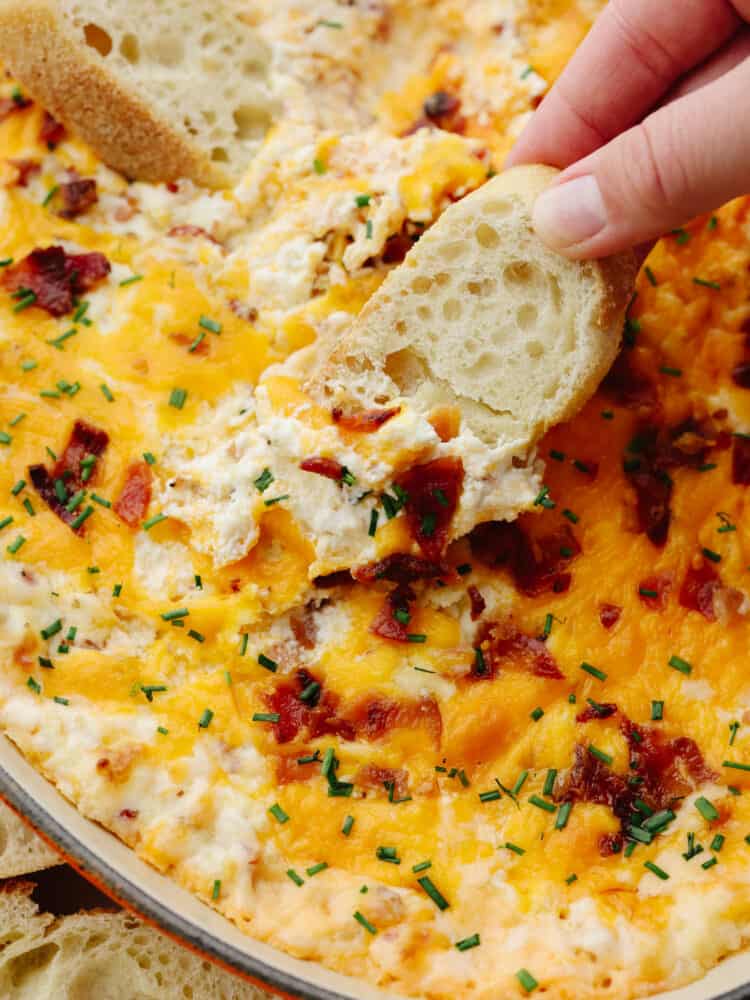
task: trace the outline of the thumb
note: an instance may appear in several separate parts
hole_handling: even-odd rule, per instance
[[[595,258],[615,253],[657,237],[743,193],[750,191],[750,58],[718,80],[658,110],[647,119],[560,174],[552,186],[537,199],[532,220],[539,237],[552,248],[573,259]]]

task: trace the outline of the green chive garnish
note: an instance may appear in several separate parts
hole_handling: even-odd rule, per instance
[[[592,676],[601,681],[605,681],[608,675],[603,671],[584,661],[580,665],[580,669]]]
[[[424,876],[418,879],[418,883],[439,909],[443,911],[449,908],[449,903],[437,888],[428,876]]]
[[[529,994],[538,988],[538,982],[530,972],[524,968],[522,968],[516,973],[516,977],[524,990]]]
[[[480,945],[480,935],[476,933],[455,943],[455,947],[460,951],[464,951],[469,950]]]
[[[377,930],[371,922],[359,911],[355,911],[353,915],[354,919],[370,934],[373,935],[377,934]]]
[[[607,753],[599,749],[592,744],[589,744],[588,751],[592,756],[609,766],[613,763],[613,757]]]
[[[719,818],[719,813],[710,801],[702,796],[695,800],[695,807],[708,822],[712,822]]]
[[[668,661],[668,665],[686,675],[690,674],[692,670],[692,666],[689,662],[676,655],[672,655]]]
[[[271,672],[276,672],[278,666],[277,662],[266,656],[266,655],[262,653],[258,655],[257,662],[263,667]]]
[[[169,406],[177,409],[182,410],[186,401],[188,394],[187,390],[177,387],[172,389],[169,399]]]
[[[198,727],[203,729],[207,728],[210,724],[214,716],[213,711],[209,708],[205,708],[198,722]]]
[[[660,879],[665,880],[669,879],[669,874],[651,861],[644,862],[644,867],[650,871]]]
[[[286,823],[289,819],[289,817],[278,803],[276,803],[267,811],[281,824]]]

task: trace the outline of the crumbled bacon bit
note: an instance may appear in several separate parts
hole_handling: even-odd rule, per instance
[[[731,374],[733,382],[739,387],[745,389],[750,389],[750,361],[743,361],[734,366]]]
[[[191,353],[200,356],[206,356],[210,353],[212,341],[205,337],[203,339],[197,340],[195,336],[179,332],[169,334],[170,339],[182,347],[190,348]]]
[[[666,607],[672,584],[672,578],[670,574],[655,574],[642,580],[638,586],[638,594],[640,601],[650,609],[660,611]]]
[[[462,133],[466,126],[466,121],[461,112],[461,102],[459,98],[443,90],[438,90],[429,96],[423,103],[423,113],[425,118],[442,130],[458,133]]]
[[[602,720],[610,717],[618,711],[616,703],[599,703],[595,706],[590,704],[576,715],[576,722],[581,723],[596,720]]]
[[[152,490],[152,473],[150,465],[144,461],[134,463],[129,466],[121,492],[113,507],[115,514],[131,528],[139,527],[144,519],[151,500]]]
[[[30,480],[41,497],[49,507],[61,520],[70,526],[76,519],[79,512],[70,512],[57,496],[55,489],[55,480],[64,479],[67,492],[70,497],[84,485],[81,463],[87,455],[101,456],[110,440],[107,433],[78,419],[75,423],[63,454],[57,461],[51,472],[42,464],[30,466],[28,470]],[[91,483],[96,473],[96,465],[87,482]],[[84,525],[75,530],[81,535],[84,530]]]
[[[36,295],[33,305],[46,310],[51,316],[60,317],[72,311],[74,297],[90,289],[109,274],[111,267],[106,257],[100,253],[68,254],[61,245],[36,249],[16,264],[6,270],[2,278],[2,285],[11,293],[22,289]]]
[[[61,184],[58,192],[62,198],[63,206],[59,213],[62,218],[72,219],[82,214],[98,202],[97,181],[92,178],[80,178],[73,172],[72,179]]]
[[[276,741],[281,744],[293,741],[303,729],[310,740],[325,735],[338,735],[345,739],[352,740],[355,735],[354,727],[348,722],[337,717],[339,700],[336,695],[323,689],[322,685],[316,696],[310,701],[302,701],[299,696],[311,682],[321,682],[305,669],[298,669],[295,673],[293,679],[281,681],[270,694],[265,695],[265,699],[271,711],[279,714],[279,721],[273,724],[273,730]]]
[[[706,763],[696,742],[687,736],[670,740],[655,728],[637,725],[625,718],[620,725],[629,745],[633,773],[645,779],[640,787],[640,796],[657,808],[664,808],[702,783],[717,780],[718,776]]]
[[[30,178],[41,171],[41,164],[37,161],[30,159],[18,158],[20,159],[9,159],[8,163],[16,169],[17,173],[17,177],[15,184],[20,187],[27,187]]]
[[[471,620],[475,621],[479,619],[486,608],[486,602],[478,588],[471,584],[467,589],[467,593],[470,601],[470,610]]]
[[[621,852],[623,845],[623,837],[621,833],[610,833],[608,834],[602,834],[599,838],[598,842],[599,852],[602,857],[612,856]]]
[[[136,745],[131,745],[111,750],[106,756],[99,759],[96,765],[97,771],[115,783],[121,782],[127,779],[134,763],[140,753],[140,747]]]
[[[658,399],[656,389],[649,379],[635,369],[631,350],[623,349],[618,356],[602,384],[602,390],[618,404],[633,409],[649,409],[655,406]]]
[[[640,468],[628,473],[628,478],[636,493],[636,510],[640,532],[644,533],[655,546],[662,547],[666,544],[671,518],[670,502],[672,491],[672,482],[664,472],[657,472],[648,468]]]
[[[732,480],[735,485],[750,485],[750,438],[735,436],[733,440],[732,461]]]
[[[48,149],[52,150],[65,138],[65,128],[63,124],[59,122],[48,112],[44,111],[43,119],[39,133],[39,140],[47,145]]]
[[[318,576],[314,578],[313,582],[314,586],[320,589],[330,589],[340,586],[350,586],[355,582],[349,570],[340,570],[331,573]]]
[[[128,808],[124,808],[119,813],[120,817],[125,819],[132,820],[138,817],[140,811]]]
[[[437,746],[440,745],[442,734],[442,718],[437,702],[431,697],[417,700],[397,701],[383,695],[373,695],[362,700],[346,713],[345,718],[355,729],[357,738],[373,741],[381,739],[394,728],[425,728]]]
[[[402,230],[386,238],[381,257],[384,264],[400,264],[404,259],[420,236],[416,235],[410,235]]]
[[[406,517],[412,536],[428,559],[439,560],[449,539],[449,527],[458,504],[463,484],[464,470],[460,459],[446,457],[437,459],[422,465],[413,466],[396,481],[407,496],[405,507]]]
[[[386,598],[380,610],[370,626],[370,631],[383,638],[398,642],[409,642],[409,620],[411,616],[411,604],[415,599],[415,595],[409,584],[399,584]],[[403,622],[397,615],[404,617]]]
[[[475,646],[482,650],[484,661],[484,671],[479,665],[476,658],[472,666],[471,679],[492,679],[504,668],[519,668],[538,677],[556,680],[564,679],[564,675],[542,640],[522,632],[511,622],[505,623],[486,623],[480,628]]]
[[[620,606],[609,603],[602,603],[599,608],[599,619],[601,624],[605,629],[609,630],[615,626],[620,618],[623,610]]]
[[[235,298],[231,298],[228,303],[230,310],[239,317],[249,322],[253,323],[258,319],[259,313],[257,308],[251,305],[242,302]]]
[[[405,798],[408,794],[408,782],[409,776],[407,770],[390,768],[372,764],[366,764],[357,771],[355,778],[355,784],[360,787],[379,792],[395,799]]]
[[[334,459],[327,457],[317,456],[313,456],[302,461],[299,466],[302,471],[310,472],[338,482],[341,482],[346,470],[342,464]]]
[[[349,431],[365,433],[373,433],[400,412],[400,407],[395,407],[384,409],[371,409],[347,414],[340,408],[336,407],[332,411],[332,418],[334,423]]]
[[[719,574],[711,562],[701,557],[699,564],[689,566],[679,593],[679,602],[682,607],[699,612],[709,621],[715,621],[717,617],[715,605],[715,597],[722,586]]]
[[[472,553],[487,566],[506,566],[511,573],[518,589],[527,596],[535,596],[548,591],[559,593],[565,592],[570,584],[571,576],[565,570],[570,561],[581,552],[580,544],[567,524],[551,534],[532,539],[525,531],[520,521],[510,522],[490,522],[477,526],[472,532],[470,538]]]
[[[180,224],[169,229],[167,233],[168,237],[178,238],[187,237],[191,238],[202,237],[217,245],[222,244],[206,230],[202,227],[190,224]]]
[[[12,114],[30,106],[32,101],[22,96],[15,97],[10,96],[0,99],[0,123]]]
[[[381,560],[352,570],[352,575],[358,582],[369,584],[381,579],[401,584],[407,584],[422,580],[440,578],[446,579],[453,577],[453,570],[445,563],[403,553],[394,553]]]

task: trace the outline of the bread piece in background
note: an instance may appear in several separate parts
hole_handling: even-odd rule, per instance
[[[446,210],[372,296],[344,339],[322,345],[321,358],[307,388],[328,406],[382,406],[403,398],[423,413],[444,405],[459,406],[463,423],[487,444],[517,443],[521,455],[552,426],[573,416],[592,396],[616,356],[638,268],[634,253],[592,262],[572,262],[549,250],[533,232],[531,212],[535,199],[557,175],[553,167],[518,167],[493,179]]]
[[[60,918],[41,912],[30,897],[34,887],[31,882],[14,881],[0,887],[0,996],[5,1000],[160,1000],[184,1000],[189,997],[217,1000],[272,1000],[268,994],[206,961],[124,912],[90,911]]]
[[[274,110],[267,79],[268,51],[251,28],[237,16],[242,6],[226,0],[63,0],[0,0],[0,58],[20,84],[59,120],[89,143],[106,163],[131,178],[164,182],[184,177],[218,188],[239,179],[272,121]]]
[[[63,859],[54,851],[26,824],[6,805],[0,800],[0,879],[15,877],[61,864]]]

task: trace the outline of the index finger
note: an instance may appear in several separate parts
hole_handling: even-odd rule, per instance
[[[665,3],[661,0],[613,0],[599,18],[556,84],[542,103],[509,156],[508,166],[528,162],[542,162],[563,168],[592,152],[643,118],[683,74],[704,60],[731,37],[741,23],[736,11],[728,0],[683,0],[679,3]]]

